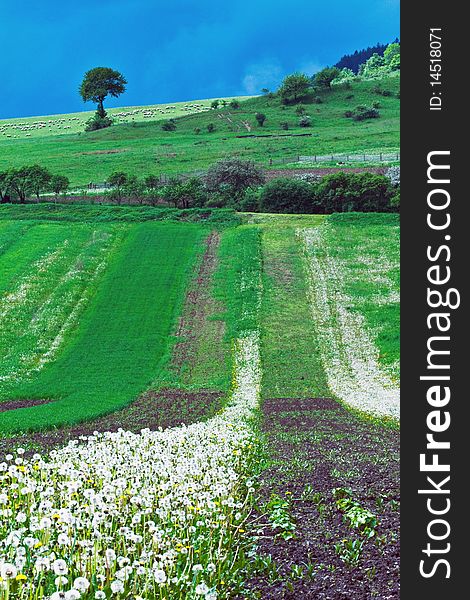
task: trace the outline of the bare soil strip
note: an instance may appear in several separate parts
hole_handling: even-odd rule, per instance
[[[194,371],[200,362],[198,356],[201,344],[205,338],[210,317],[221,310],[218,302],[212,298],[211,289],[214,274],[218,266],[217,253],[220,242],[220,234],[213,230],[206,240],[206,248],[196,276],[193,280],[188,291],[183,311],[176,334],[178,340],[174,347],[172,364],[179,372],[184,366],[186,370],[184,377],[186,382],[190,381]],[[212,321],[210,323],[214,345],[220,346],[220,361],[224,361],[222,341],[225,331],[225,325],[222,320]]]
[[[45,399],[18,399],[16,400],[6,401],[0,403],[0,413],[27,407],[37,406],[49,403],[53,400]]]
[[[272,462],[261,478],[261,507],[275,494],[288,501],[290,517],[295,524],[295,537],[287,541],[280,536],[280,529],[273,528],[269,510],[260,510],[261,518],[252,525],[259,534],[258,553],[264,557],[270,554],[277,570],[274,575],[261,568],[248,586],[263,599],[341,600],[399,599],[399,432],[357,418],[338,403],[329,399],[291,399],[266,399],[263,406],[263,428],[266,435]],[[345,519],[333,496],[334,488],[349,489],[352,500],[375,515],[378,521],[374,536],[369,539]],[[346,549],[355,541],[363,546],[356,563]],[[296,564],[301,568],[302,575],[296,574]]]
[[[91,436],[94,432],[115,431],[122,429],[139,433],[144,427],[154,430],[160,427],[164,428],[177,426],[183,423],[187,425],[212,416],[222,407],[223,393],[204,391],[193,392],[166,389],[158,391],[148,391],[126,408],[92,421],[88,421],[77,425],[30,433],[10,438],[0,438],[0,457],[4,454],[19,446],[25,448],[29,454],[36,452],[46,452],[56,447],[64,445],[70,440],[76,439],[80,436]]]

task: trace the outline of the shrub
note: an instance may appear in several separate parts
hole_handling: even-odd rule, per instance
[[[208,191],[227,194],[240,198],[246,189],[263,184],[265,180],[263,171],[253,162],[235,158],[228,158],[219,161],[211,166],[208,170],[206,177],[206,184]]]
[[[306,113],[306,111],[305,107],[301,104],[299,105],[298,105],[295,111],[296,115],[300,116]]]
[[[313,206],[312,202],[314,189],[312,185],[306,182],[292,178],[280,178],[269,181],[261,190],[259,200],[260,211],[280,213],[311,213]]]
[[[217,109],[219,107],[220,103],[220,101],[218,100],[213,100],[211,103],[211,108],[213,109]]]
[[[194,177],[184,180],[177,177],[171,177],[163,188],[162,193],[166,200],[174,204],[175,208],[182,208],[184,209],[196,207],[204,207],[207,203],[207,193],[200,178]]]
[[[154,191],[160,187],[160,179],[157,175],[150,174],[149,175],[145,177],[144,182],[146,189],[150,191]]]
[[[240,104],[238,100],[233,99],[230,103],[230,108],[234,109],[235,110],[239,108],[240,106]]]
[[[326,213],[339,212],[387,212],[393,210],[391,201],[395,192],[387,177],[370,173],[349,173],[341,172],[324,176],[315,188],[315,204],[318,209]]]
[[[326,88],[328,89],[331,88],[331,84],[340,74],[340,70],[336,67],[328,67],[323,69],[316,74],[313,79],[315,86]]]
[[[238,203],[237,209],[241,211],[248,212],[258,212],[260,209],[260,198],[261,188],[248,188],[240,199]]]
[[[266,119],[266,115],[263,113],[256,112],[255,117],[257,121],[259,126],[262,127]]]
[[[381,107],[379,106],[381,106],[379,101],[374,101],[372,104],[372,108],[377,109]]]
[[[139,180],[135,175],[128,176],[128,178],[123,188],[123,195],[126,199],[134,202],[137,201],[142,204],[144,199],[145,193],[145,183]]]
[[[114,172],[108,177],[107,182],[113,189],[107,194],[111,200],[121,204],[124,194],[124,189],[129,180],[128,174],[124,172]]]
[[[197,127],[195,128],[194,129],[194,133],[197,135],[201,133],[201,128]]]
[[[399,212],[400,210],[400,188],[398,187],[395,192],[391,198],[390,203],[391,210],[395,212]]]
[[[281,129],[286,130],[290,129],[289,128],[289,123],[287,122],[281,122],[280,125]]]
[[[65,194],[68,189],[70,184],[70,180],[66,176],[58,175],[53,175],[50,180],[49,186],[51,190],[55,194],[56,198],[61,194]]]
[[[317,104],[321,104],[323,103],[323,99],[319,96],[315,96],[313,99],[313,103]]]
[[[172,131],[176,130],[176,121],[175,123],[174,119],[169,119],[169,120],[163,123],[161,127],[163,131]]]
[[[97,111],[93,116],[86,122],[85,131],[90,132],[95,131],[109,127],[113,124],[113,120],[104,113],[104,116],[101,116]]]
[[[306,75],[299,73],[294,73],[294,74],[287,76],[283,81],[278,91],[283,103],[286,104],[299,102],[308,95],[311,85],[310,79]]]
[[[371,107],[370,108],[361,105],[356,107],[353,111],[347,111],[344,113],[346,117],[352,118],[355,121],[362,121],[367,119],[378,118],[380,114],[377,108]]]
[[[214,132],[216,129],[215,125],[212,122],[207,125],[207,131],[210,133]]]
[[[299,126],[302,127],[310,127],[311,125],[311,119],[309,115],[303,115],[299,120]]]

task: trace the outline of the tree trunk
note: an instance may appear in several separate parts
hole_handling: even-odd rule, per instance
[[[98,103],[97,112],[100,117],[103,118],[106,116],[106,112],[105,112],[103,103],[104,99],[100,99]]]

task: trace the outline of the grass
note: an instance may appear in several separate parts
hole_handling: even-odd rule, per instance
[[[235,155],[269,166],[269,161],[304,155],[384,150],[399,147],[399,100],[396,96],[399,86],[399,77],[394,77],[379,81],[354,82],[350,90],[338,85],[328,92],[321,92],[322,104],[306,103],[304,107],[312,119],[312,128],[303,128],[298,125],[299,118],[295,106],[283,106],[278,98],[258,97],[243,101],[237,110],[226,108],[178,117],[176,132],[166,132],[161,129],[162,121],[148,120],[131,124],[118,124],[108,129],[92,133],[75,133],[40,136],[28,139],[0,139],[0,170],[25,164],[41,163],[53,172],[66,175],[74,186],[86,186],[90,181],[103,182],[113,171],[123,170],[139,176],[155,173],[174,174],[202,170],[226,155]],[[375,101],[380,101],[380,118],[357,123],[343,116],[344,112],[361,104],[370,105]],[[378,83],[396,94],[388,97],[379,96],[372,90]],[[255,116],[256,112],[263,112],[267,118],[262,128],[256,124]],[[290,135],[281,137],[236,137],[251,134]],[[281,130],[280,122],[289,122],[289,131]],[[249,121],[253,130],[248,132],[241,121]],[[214,123],[216,130],[212,133],[207,132],[208,123]],[[311,137],[298,137],[290,134],[311,133]],[[201,129],[197,135],[194,129]]]
[[[52,225],[46,227],[36,224],[30,231],[36,238],[36,244],[32,236],[20,242],[17,252],[24,256],[24,244],[30,244],[42,258],[29,265],[12,281],[3,273],[2,284],[8,283],[10,290],[0,299],[0,311],[2,322],[0,334],[0,378],[5,390],[11,389],[13,384],[27,374],[32,374],[53,358],[64,337],[74,326],[89,295],[92,283],[104,266],[115,236],[115,226],[102,226],[98,229],[82,224],[64,226]],[[38,235],[43,235],[51,246],[45,254],[37,240]],[[57,244],[57,234],[64,238]]]
[[[328,217],[328,226],[325,230],[325,239],[329,249],[329,253],[337,262],[342,264],[347,277],[344,281],[344,290],[350,300],[350,310],[358,312],[365,318],[369,331],[374,333],[374,341],[379,349],[379,360],[383,366],[397,372],[399,367],[400,345],[400,307],[399,302],[400,280],[399,257],[400,245],[399,216],[395,214],[343,214]]]
[[[74,423],[99,416],[125,406],[149,386],[170,352],[172,332],[181,307],[196,251],[206,233],[205,229],[197,225],[144,223],[135,225],[122,225],[119,233],[122,237],[119,244],[113,247],[108,266],[101,279],[95,293],[68,342],[60,351],[55,361],[48,364],[33,378],[19,382],[11,388],[2,386],[1,399],[52,399],[51,403],[2,413],[0,431],[5,434],[32,429],[38,429]],[[47,225],[58,239],[62,239],[68,234],[63,225]],[[22,246],[23,252],[33,254],[26,239]]]
[[[261,233],[259,228],[242,226],[227,230],[222,237],[219,253],[220,266],[215,276],[215,286],[214,291],[215,297],[225,306],[225,312],[219,317],[224,319],[226,323],[227,340],[232,341],[248,332],[258,329],[258,305],[260,297]]]
[[[232,209],[183,209],[141,206],[118,206],[106,205],[42,203],[40,204],[8,204],[0,205],[0,221],[5,220],[36,220],[70,222],[91,222],[95,223],[122,222],[167,221],[200,222],[210,223],[215,226],[222,225],[238,224],[241,220]],[[22,227],[19,223],[16,227]],[[0,253],[2,247],[0,242]]]
[[[277,228],[270,225],[263,229],[262,241],[263,253],[263,267],[262,338],[261,345],[263,365],[262,393],[264,398],[329,396],[329,392],[320,356],[307,293],[307,284],[304,273],[299,242],[295,234],[295,229],[288,224],[296,223],[296,219],[288,219],[284,227],[282,218],[277,218]],[[299,221],[305,225],[315,226],[321,224],[322,218],[314,216]]]
[[[52,132],[55,135],[66,135],[83,132],[87,121],[96,113],[93,109],[74,113],[43,116],[23,117],[0,120],[0,139],[5,138],[10,134],[13,139],[39,138],[50,137]],[[107,108],[108,115],[114,119],[117,124],[148,122],[156,117],[160,119],[175,118],[192,114],[196,114],[202,111],[210,109],[213,99],[205,99],[192,101],[128,107]],[[231,99],[244,100],[250,96],[240,96],[242,97],[225,98],[229,103]],[[41,123],[46,123],[46,127],[40,127]],[[121,113],[129,113],[125,115]]]

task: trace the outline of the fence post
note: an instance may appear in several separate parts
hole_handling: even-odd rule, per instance
[[[382,153],[380,153],[380,162],[382,162]]]

